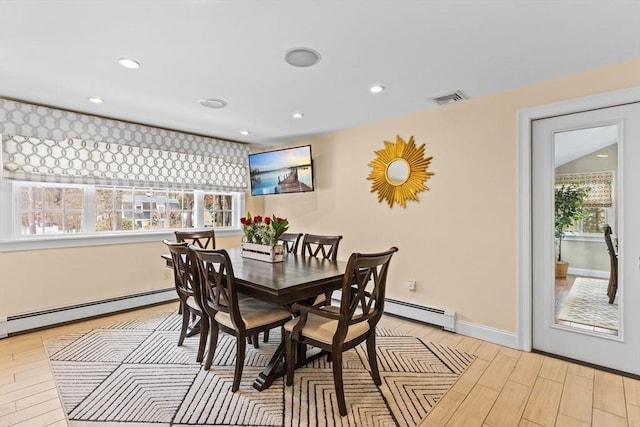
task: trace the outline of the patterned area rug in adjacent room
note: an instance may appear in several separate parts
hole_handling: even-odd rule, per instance
[[[222,333],[211,371],[205,371],[195,361],[198,337],[187,338],[183,346],[176,346],[181,318],[175,313],[165,313],[129,322],[119,323],[106,328],[68,335],[45,342],[56,384],[71,426],[277,426],[414,426],[419,424],[473,360],[472,355],[382,328],[378,329],[377,348],[382,385],[377,388],[369,373],[365,347],[361,346],[346,353],[343,359],[345,395],[349,412],[346,417],[339,417],[335,396],[331,366],[324,357],[296,371],[293,387],[285,387],[283,379],[279,379],[267,390],[259,392],[252,387],[253,381],[266,365],[279,343],[279,332],[272,332],[269,343],[261,343],[259,349],[248,346],[242,383],[238,392],[230,393],[235,359],[235,338]]]
[[[616,300],[612,305],[608,303],[607,289],[608,281],[600,279],[580,277],[576,278],[559,315],[557,319],[571,322],[613,330],[618,330],[618,304]]]

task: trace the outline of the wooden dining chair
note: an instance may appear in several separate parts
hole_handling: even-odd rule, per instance
[[[330,354],[333,362],[333,371],[334,383],[340,414],[344,417],[347,413],[344,393],[342,363],[342,353],[366,341],[368,357],[372,377],[376,386],[381,384],[376,355],[375,333],[376,325],[383,314],[386,282],[391,257],[399,249],[392,247],[388,251],[368,254],[355,253],[350,256],[345,272],[342,284],[342,293],[339,307],[307,305],[299,303],[293,304],[293,310],[300,313],[299,317],[292,319],[284,325],[286,361],[287,369],[286,386],[292,385],[296,358],[296,344],[306,344],[320,348]]]
[[[336,260],[337,258],[339,244],[343,236],[328,236],[305,234],[302,241],[302,255],[305,256],[321,257],[327,259]]]
[[[611,238],[612,230],[611,226],[605,223],[604,230],[604,236],[610,259],[610,275],[607,290],[607,295],[609,299],[609,304],[613,304],[617,292],[618,284],[617,278],[618,276],[618,261],[617,252],[614,246]]]
[[[283,242],[284,248],[286,253],[297,254],[298,250],[299,243],[304,233],[284,233],[280,236],[279,240]]]
[[[305,234],[302,243],[302,255],[305,256],[321,257],[325,259],[337,260],[337,257],[339,244],[343,236],[329,236]],[[330,304],[332,292],[330,291],[317,297],[314,305],[324,302]]]
[[[206,345],[208,326],[208,319],[202,308],[200,287],[193,263],[193,258],[188,248],[188,243],[184,242],[177,243],[164,240],[163,242],[168,248],[171,254],[173,266],[175,287],[180,303],[180,312],[182,315],[182,323],[178,342],[178,346],[182,345],[186,336],[189,325],[199,321],[200,333],[199,343],[196,361],[202,362]]]
[[[226,249],[214,250],[200,249],[190,244],[189,249],[194,253],[196,268],[203,291],[202,295],[203,309],[212,321],[209,330],[209,347],[204,369],[208,370],[211,366],[216,351],[219,328],[236,337],[236,359],[232,392],[238,391],[244,365],[247,338],[277,327],[281,327],[293,317],[290,311],[282,307],[250,297],[239,299],[232,265]]]
[[[209,249],[216,249],[215,238],[215,233],[214,229],[210,228],[211,229],[199,230],[179,231],[175,231],[176,241],[179,242],[186,242],[190,244],[194,245],[200,248]]]

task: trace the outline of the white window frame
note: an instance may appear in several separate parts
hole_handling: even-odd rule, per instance
[[[85,230],[95,230],[95,188],[104,186],[69,184],[59,184],[36,182],[26,182],[3,179],[0,182],[0,252],[39,249],[105,245],[157,241],[166,239],[174,240],[176,229],[146,230],[128,230],[108,232],[85,232],[81,233],[29,236],[21,236],[21,228],[20,188],[25,186],[76,187],[83,189],[83,226]],[[215,227],[217,236],[237,236],[242,235],[242,229],[240,223],[240,218],[245,209],[245,194],[241,192],[219,192],[218,194],[232,195],[232,227]],[[194,229],[204,228],[203,211],[204,190],[194,190]]]

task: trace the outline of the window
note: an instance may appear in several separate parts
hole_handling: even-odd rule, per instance
[[[199,227],[213,227],[221,229],[229,229],[238,228],[239,218],[243,208],[243,193],[225,193],[205,192],[197,190],[176,190],[129,187],[52,184],[12,181],[14,198],[19,201],[11,215],[21,219],[19,229],[13,231],[15,236],[36,236],[73,233],[82,234],[99,234],[109,232],[168,230]]]
[[[615,224],[614,186],[613,179],[614,175],[613,171],[601,171],[597,172],[587,172],[564,174],[557,174],[555,178],[556,189],[562,185],[572,185],[587,189],[589,190],[587,196],[584,201],[584,218],[575,223],[571,228],[566,230],[569,233],[567,237],[569,240],[574,239],[595,239],[593,238],[603,239],[604,227],[605,224]]]
[[[608,218],[614,218],[613,212],[613,208],[595,207],[584,207],[584,218],[576,223],[570,228],[566,230],[575,233],[576,235],[585,234],[594,234],[603,235],[605,224],[612,224],[613,220]]]
[[[20,189],[20,216],[21,220],[20,235],[34,235],[78,233],[83,231],[83,189],[70,187],[46,186],[25,186]]]

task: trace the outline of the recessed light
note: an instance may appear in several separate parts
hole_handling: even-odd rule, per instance
[[[119,64],[126,68],[132,69],[136,69],[140,67],[140,64],[136,61],[132,59],[126,58],[121,58],[117,60]]]
[[[88,97],[88,100],[93,103],[98,104],[102,104],[104,102],[103,98],[99,97],[95,97],[91,96],[93,97]]]
[[[600,158],[607,158],[610,157],[606,154],[597,154],[596,156]]]
[[[293,66],[300,67],[306,67],[311,66],[317,63],[320,58],[320,54],[316,51],[312,49],[300,47],[291,49],[285,54],[285,61],[289,64]]]
[[[304,115],[304,114],[300,112],[297,112],[292,114],[292,117],[298,119],[303,117]]]
[[[251,132],[246,130],[243,130],[239,131],[240,134],[245,135],[249,135],[250,133]]]
[[[224,101],[219,99],[212,98],[208,98],[210,99],[201,99],[199,102],[201,105],[210,108],[223,108],[228,104]]]
[[[384,86],[380,85],[374,85],[368,90],[372,93],[379,93],[385,90]]]

